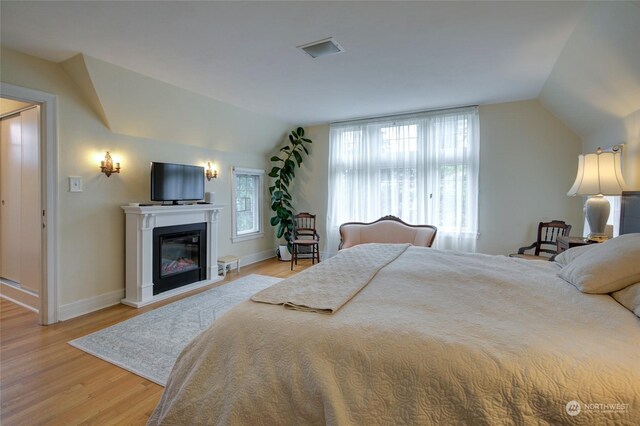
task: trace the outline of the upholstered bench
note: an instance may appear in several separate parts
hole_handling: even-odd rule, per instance
[[[374,222],[369,223],[355,222],[348,222],[341,225],[339,229],[341,238],[339,249],[351,247],[359,244],[372,243],[408,243],[418,246],[431,247],[437,232],[437,227],[430,225],[411,225],[394,216],[389,215],[381,218]]]

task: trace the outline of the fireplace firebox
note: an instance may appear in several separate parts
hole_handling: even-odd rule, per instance
[[[207,223],[197,223],[191,224],[153,228],[153,295],[206,279],[206,273]]]

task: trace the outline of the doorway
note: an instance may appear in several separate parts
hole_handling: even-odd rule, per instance
[[[41,203],[40,174],[40,109],[39,105],[0,98],[0,278],[1,292],[3,296],[38,313],[40,304],[39,297],[42,275]]]
[[[0,86],[0,123],[2,127],[2,141],[0,153],[0,277],[0,295],[38,312],[40,323],[44,325],[58,322],[57,271],[57,229],[56,225],[57,197],[57,97],[52,94],[2,82]]]

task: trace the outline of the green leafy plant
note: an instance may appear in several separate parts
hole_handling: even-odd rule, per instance
[[[271,208],[274,213],[270,220],[271,225],[277,227],[276,235],[278,239],[285,238],[290,251],[291,249],[291,237],[294,227],[294,208],[292,204],[292,197],[289,189],[295,177],[295,169],[300,167],[303,161],[303,154],[310,155],[306,144],[312,144],[311,140],[304,137],[304,130],[301,126],[290,132],[288,137],[289,141],[288,144],[281,148],[279,156],[272,156],[270,161],[276,163],[270,171],[269,176],[275,179],[274,185],[269,187],[271,199]]]

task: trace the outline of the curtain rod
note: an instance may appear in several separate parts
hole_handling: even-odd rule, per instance
[[[329,123],[330,125],[339,124],[355,123],[375,120],[388,119],[393,119],[412,116],[422,114],[430,113],[445,112],[465,109],[478,107],[478,105],[466,105],[468,106],[463,106],[448,108],[444,108],[401,113],[389,115],[385,115],[368,117],[359,118],[351,120],[347,120],[335,121]]]

